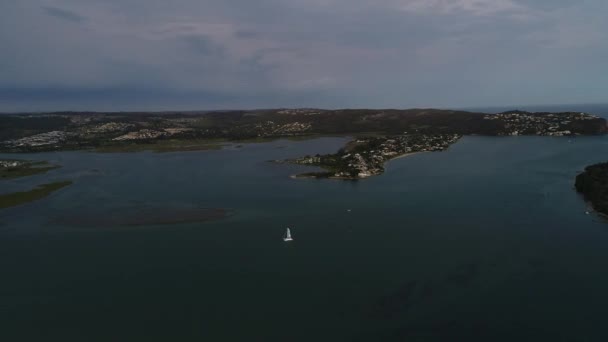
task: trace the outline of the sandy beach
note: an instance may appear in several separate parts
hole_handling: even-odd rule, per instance
[[[403,158],[417,154],[421,153],[430,152],[428,151],[416,151],[418,152],[413,152],[402,154],[392,158],[388,159],[385,163],[390,161],[398,159]]]

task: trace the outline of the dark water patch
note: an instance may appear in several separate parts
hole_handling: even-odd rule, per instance
[[[201,223],[223,219],[234,215],[234,211],[230,209],[222,208],[156,207],[140,207],[136,208],[124,208],[101,212],[84,211],[71,211],[56,218],[51,220],[49,224],[85,228],[103,228],[123,226],[132,227],[162,225],[182,224],[189,223]]]
[[[393,330],[383,341],[438,341],[451,341],[455,335],[461,338],[466,338],[470,341],[480,341],[488,339],[494,341],[497,339],[492,336],[493,327],[483,322],[472,322],[452,318],[441,319],[433,318],[416,325],[406,326]]]
[[[417,282],[415,281],[409,281],[402,286],[396,291],[380,298],[376,302],[371,312],[371,316],[380,319],[390,319],[402,315],[410,307]]]
[[[544,259],[536,257],[530,257],[532,258],[528,258],[527,262],[534,272],[542,272],[547,266],[548,262]]]
[[[432,282],[426,282],[422,287],[419,294],[419,299],[421,300],[425,300],[433,297],[433,296],[436,292],[437,291],[436,286],[433,285]]]
[[[459,323],[453,319],[438,319],[436,320],[430,320],[431,323],[423,323],[419,325],[406,325],[387,334],[387,338],[383,339],[385,341],[427,341],[430,339],[434,340],[446,338],[446,340],[450,340],[449,338]]]
[[[444,277],[439,279],[432,279],[424,282],[414,281],[409,281],[402,285],[399,289],[392,293],[381,297],[372,305],[371,316],[378,319],[390,319],[405,315],[411,306],[417,304],[423,304],[437,295],[447,294],[454,291],[461,291],[473,281],[478,275],[480,267],[476,264],[468,264],[462,266],[454,272],[448,274]]]
[[[443,282],[443,285],[448,286],[466,285],[474,279],[478,274],[478,265],[474,264],[469,264],[464,266],[457,271],[453,273],[446,276]]]

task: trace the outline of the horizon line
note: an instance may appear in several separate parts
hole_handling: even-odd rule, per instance
[[[436,107],[428,106],[402,107],[342,107],[330,108],[302,106],[290,107],[260,107],[221,109],[185,109],[181,110],[177,109],[157,110],[153,109],[141,110],[101,110],[89,109],[83,110],[73,109],[51,110],[21,111],[0,111],[0,115],[48,114],[63,113],[67,113],[76,114],[80,113],[87,114],[133,113],[184,113],[207,112],[222,112],[245,111],[284,110],[312,109],[328,111],[345,110],[421,110],[425,109],[446,110],[471,111],[486,109],[501,109],[512,108],[508,110],[520,110],[523,108],[548,107],[600,106],[607,105],[608,103],[597,102],[593,103],[532,104],[518,105],[503,105],[481,106],[460,106],[450,107],[440,106]]]

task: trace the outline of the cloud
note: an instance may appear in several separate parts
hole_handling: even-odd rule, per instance
[[[0,55],[0,88],[4,89],[0,99],[0,110],[14,106],[69,106],[72,101],[92,106],[115,104],[119,109],[143,106],[148,102],[158,105],[161,98],[172,104],[186,103],[203,109],[209,106],[264,107],[297,105],[382,107],[495,105],[501,102],[535,103],[552,97],[562,102],[570,95],[564,90],[580,82],[588,88],[590,84],[600,87],[608,81],[601,72],[608,49],[602,35],[608,28],[602,14],[608,12],[608,3],[600,0],[590,0],[583,3],[572,0],[362,0],[177,0],[173,1],[115,0],[22,0],[0,2],[0,48],[11,53]],[[589,92],[589,102],[597,102],[597,92]],[[76,89],[88,89],[86,95],[77,93]],[[119,91],[121,102],[113,101]],[[56,97],[41,96],[45,91]]]
[[[62,20],[73,22],[82,22],[86,18],[72,11],[56,7],[48,6],[43,6],[42,9],[49,15]]]
[[[191,46],[194,51],[203,55],[222,55],[222,48],[218,45],[213,42],[210,38],[205,35],[188,35],[183,38],[186,43]]]
[[[405,1],[401,9],[405,11],[420,12],[443,14],[452,14],[460,12],[469,13],[478,16],[485,16],[508,13],[521,12],[527,11],[525,7],[511,0],[410,0]]]

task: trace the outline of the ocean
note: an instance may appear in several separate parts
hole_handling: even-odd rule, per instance
[[[104,154],[87,152],[62,152],[1,157],[47,160],[64,166],[45,174],[2,182],[2,192],[17,191],[55,180],[74,180],[74,184],[40,201],[0,211],[0,341],[522,341],[607,341],[608,334],[603,315],[608,304],[608,222],[594,213],[586,215],[587,204],[573,189],[574,178],[586,165],[608,160],[608,137],[491,137],[467,136],[443,152],[421,153],[388,162],[385,174],[360,181],[292,179],[288,176],[310,169],[302,166],[273,164],[267,161],[338,150],[348,138],[322,138],[304,141],[279,140],[201,152]],[[290,227],[295,241],[286,243],[281,240],[286,227]],[[608,115],[608,107],[576,110]],[[206,217],[208,208],[224,215]]]

